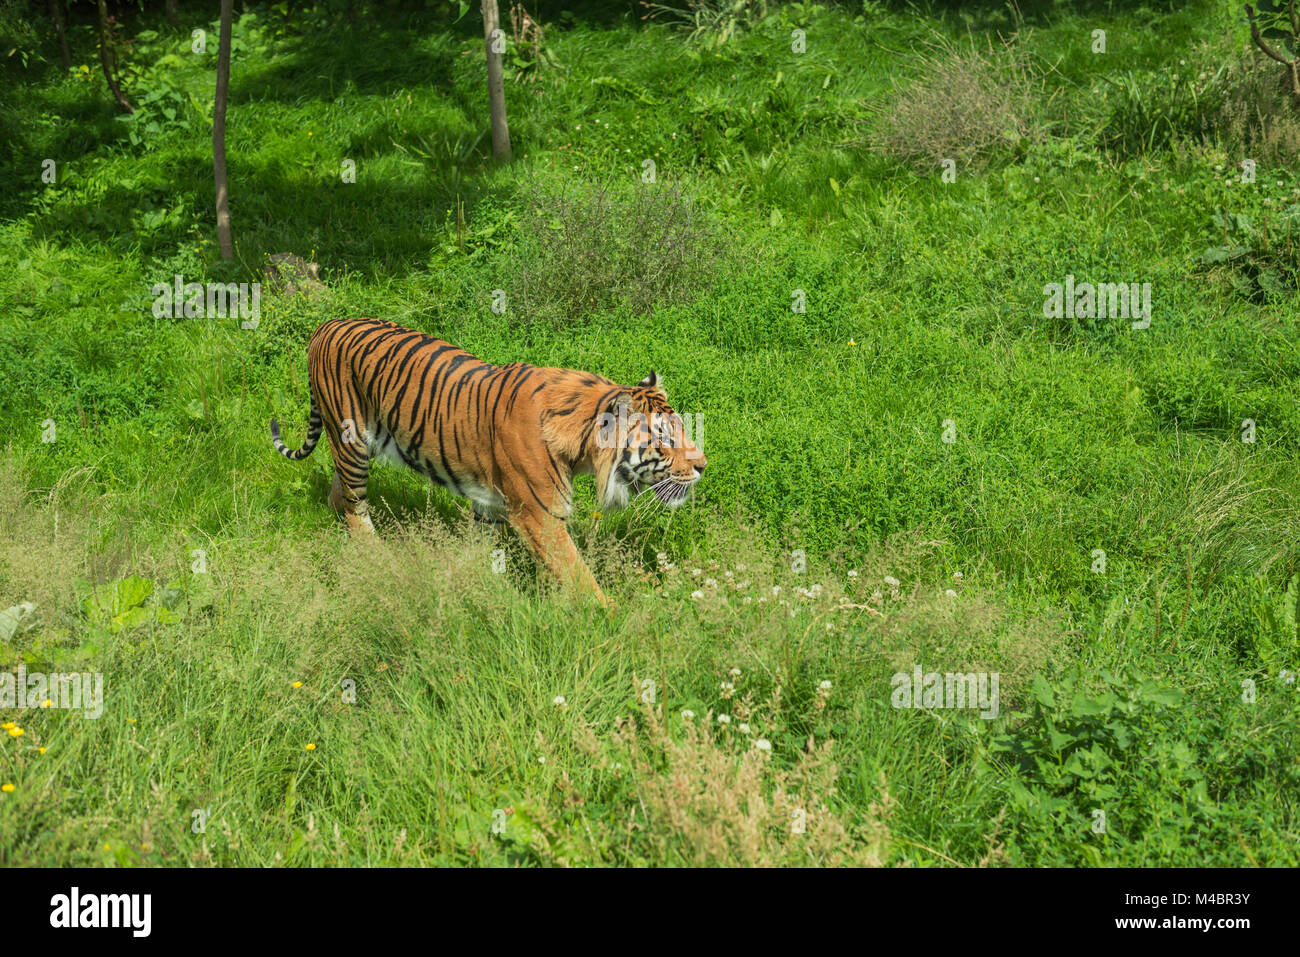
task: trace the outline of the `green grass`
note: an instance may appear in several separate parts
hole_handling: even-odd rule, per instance
[[[916,174],[865,146],[874,105],[919,77],[911,44],[1016,29],[1003,5],[908,14],[901,3],[776,7],[751,31],[711,51],[666,28],[607,12],[548,14],[547,46],[561,66],[506,85],[516,163],[490,163],[478,23],[375,3],[358,20],[254,7],[237,24],[228,134],[236,265],[219,263],[213,228],[210,129],[215,33],[202,57],[161,16],[126,17],[136,71],[137,120],[117,118],[83,24],[70,37],[91,78],[60,77],[49,40],[0,66],[11,92],[0,106],[0,416],[8,425],[0,466],[0,610],[29,601],[38,607],[0,646],[5,666],[103,673],[104,716],[0,708],[25,733],[1,738],[0,864],[774,864],[1295,865],[1299,860],[1297,694],[1300,551],[1300,305],[1293,285],[1267,288],[1259,270],[1294,271],[1295,164],[1260,162],[1257,184],[1228,183],[1240,158],[1186,128],[1185,104],[1102,99],[1103,79],[1210,65],[1222,33],[1245,29],[1212,4],[1119,11],[1105,4],[1025,3],[1021,46],[1049,71],[1042,138],[955,184]],[[595,515],[590,483],[579,485],[573,533],[620,609],[610,617],[554,592],[511,533],[487,540],[466,526],[463,504],[410,474],[379,466],[370,479],[379,541],[351,542],[327,504],[329,453],[291,464],[271,451],[266,424],[274,413],[293,446],[306,426],[306,340],[317,323],[339,315],[377,315],[452,340],[487,360],[585,368],[627,383],[658,371],[677,410],[704,415],[709,470],[693,503],[673,513]],[[264,297],[260,325],[152,317],[154,282],[255,279],[267,254],[288,250],[320,262],[330,293],[319,299]],[[999,672],[1001,715],[891,708],[890,676],[925,670]],[[1084,282],[1151,282],[1155,315],[1145,331],[1118,319],[1046,319],[1042,287],[1069,274]],[[638,189],[688,195],[699,218],[671,255],[627,232]],[[551,197],[588,194],[596,183],[616,199],[560,242],[546,239]],[[135,575],[156,587],[139,605],[101,611],[106,587]],[[620,285],[616,255],[663,264],[672,281]],[[1251,253],[1204,266],[1206,248],[1238,245]],[[1150,112],[1165,110],[1159,149],[1145,149]],[[1098,24],[1110,37],[1104,58],[1087,50]],[[40,182],[45,157],[57,160],[58,184]],[[793,28],[807,31],[808,53],[790,52]],[[492,289],[507,291],[506,314],[490,311]]]

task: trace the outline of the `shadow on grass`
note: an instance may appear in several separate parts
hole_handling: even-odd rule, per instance
[[[228,156],[232,219],[238,257],[251,271],[259,268],[266,254],[287,250],[313,254],[325,266],[342,265],[394,274],[425,263],[458,196],[471,217],[476,203],[494,190],[486,185],[491,166],[485,103],[478,105],[476,91],[451,91],[456,46],[448,37],[470,29],[464,21],[451,29],[439,16],[375,3],[376,18],[342,19],[325,30],[310,30],[275,41],[269,60],[249,55],[237,63],[232,80]],[[61,85],[33,92],[32,103],[0,111],[0,173],[11,188],[0,199],[0,216],[15,218],[34,212],[34,239],[64,245],[94,241],[118,248],[138,248],[145,257],[167,257],[194,240],[195,231],[214,239],[214,187],[207,133],[169,133],[173,140],[127,162],[110,155],[127,135],[114,105],[87,92]],[[372,121],[347,130],[336,147],[365,171],[351,184],[254,144],[240,143],[240,112],[274,100],[305,112],[338,110],[333,101],[343,94],[380,96],[413,87],[446,89],[455,112],[440,120],[426,116]],[[39,162],[46,156],[72,165],[72,187],[47,196]],[[58,124],[33,122],[37,116],[59,116]]]

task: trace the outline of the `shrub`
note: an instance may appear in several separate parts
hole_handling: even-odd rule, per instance
[[[878,112],[867,142],[872,148],[918,171],[932,171],[948,158],[968,167],[981,168],[1000,158],[1019,154],[1039,132],[1031,104],[1037,86],[1036,75],[1025,54],[1009,42],[999,47],[960,49],[946,42],[936,42],[929,52],[916,54],[921,74],[911,85],[896,90]]]
[[[523,215],[514,269],[517,297],[527,317],[561,323],[593,313],[612,311],[621,306],[640,314],[651,312],[658,305],[687,303],[705,291],[721,258],[720,245],[695,199],[677,185],[639,185],[618,188],[608,184],[578,183],[557,189],[533,183],[523,198]]]

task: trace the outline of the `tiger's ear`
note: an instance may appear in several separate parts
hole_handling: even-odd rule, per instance
[[[649,374],[637,384],[639,388],[646,388],[655,389],[664,394],[666,399],[666,392],[657,373],[651,370]]]

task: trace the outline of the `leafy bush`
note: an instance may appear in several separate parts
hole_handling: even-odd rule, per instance
[[[1066,837],[1091,863],[1102,863],[1096,846],[1088,842],[1089,835],[1136,836],[1145,817],[1158,815],[1170,804],[1189,804],[1193,814],[1208,801],[1204,775],[1195,765],[1193,752],[1180,731],[1183,692],[1131,672],[1115,675],[1103,670],[1097,673],[1102,690],[1090,694],[1084,674],[1075,671],[1054,683],[1039,675],[1033,683],[1033,715],[1014,715],[1025,722],[1012,733],[994,738],[989,753],[1011,760],[1017,774],[1006,782],[1013,812]],[[1104,822],[1104,830],[1097,832],[1095,822]]]
[[[1222,237],[1195,257],[1194,261],[1215,273],[1224,275],[1239,294],[1253,301],[1264,302],[1271,296],[1292,296],[1300,282],[1300,204],[1293,204],[1281,211],[1275,219],[1257,222],[1253,216],[1230,212],[1220,207],[1212,216],[1215,231]]]
[[[1009,759],[1015,774],[1006,784],[1014,827],[1051,836],[1070,861],[1095,865],[1136,862],[1154,855],[1184,866],[1201,862],[1208,851],[1228,841],[1243,853],[1242,863],[1265,864],[1252,853],[1242,832],[1275,824],[1291,802],[1282,800],[1260,820],[1254,813],[1242,813],[1238,801],[1271,788],[1284,794],[1298,776],[1294,760],[1280,759],[1276,747],[1291,747],[1285,740],[1260,740],[1262,729],[1294,724],[1295,687],[1279,681],[1260,686],[1256,696],[1244,695],[1233,681],[1199,708],[1188,695],[1129,666],[1118,673],[1077,669],[1053,681],[1040,677],[1033,684],[1033,713],[1012,715],[1022,722],[1013,732],[994,739],[989,750],[994,767]],[[1032,839],[1018,846],[1027,863],[1058,859],[1037,850]]]

